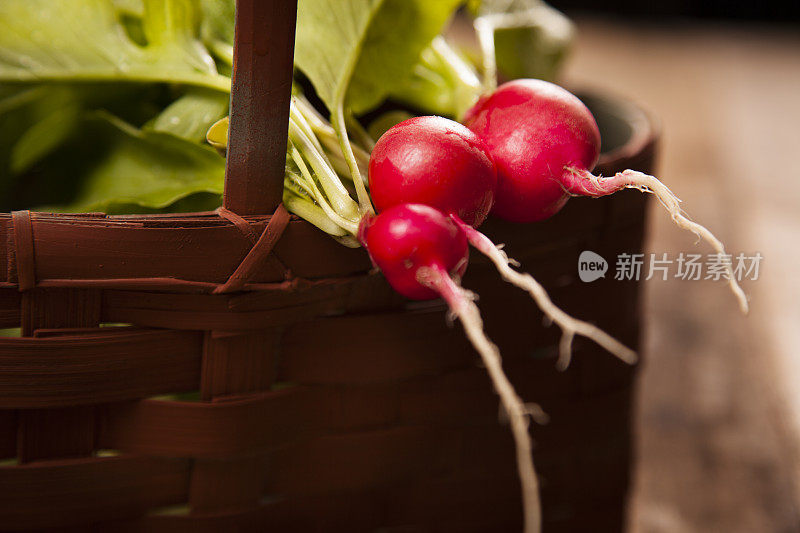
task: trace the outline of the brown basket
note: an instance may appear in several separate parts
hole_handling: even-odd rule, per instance
[[[448,327],[442,303],[411,303],[396,295],[371,267],[364,250],[349,250],[278,207],[283,175],[296,5],[287,0],[239,0],[230,146],[224,212],[160,216],[59,215],[23,212],[0,216],[0,259],[9,266],[0,281],[0,328],[22,327],[23,337],[0,340],[0,530],[217,532],[308,531],[515,531],[521,527],[521,508],[512,439],[506,426],[498,422],[498,400],[459,327]],[[631,386],[635,370],[620,363],[594,345],[578,339],[571,369],[560,373],[553,367],[557,330],[540,326],[540,315],[525,294],[502,283],[488,263],[476,256],[463,284],[478,292],[489,335],[501,346],[507,371],[524,399],[542,403],[552,423],[534,428],[546,531],[621,531],[629,473]],[[639,284],[604,280],[584,285],[574,277],[578,252],[589,248],[608,258],[641,250],[645,201],[636,192],[594,201],[576,200],[550,221],[533,226],[489,222],[484,228],[543,281],[554,300],[569,312],[594,321],[631,346],[639,345]],[[598,98],[593,106],[608,139],[617,134],[620,148],[604,155],[600,168],[605,174],[630,167],[651,169],[656,135],[644,114],[629,105]],[[198,398],[164,397],[198,391]],[[132,324],[128,327],[99,327],[111,323]]]

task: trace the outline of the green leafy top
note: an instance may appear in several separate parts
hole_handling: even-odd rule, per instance
[[[210,146],[203,146],[169,133],[148,127],[138,129],[108,114],[100,112],[87,118],[98,135],[106,136],[112,140],[112,149],[87,172],[80,190],[70,206],[70,211],[113,211],[128,210],[135,205],[155,209],[164,208],[191,194],[204,193],[221,194],[223,189],[224,160]]]
[[[361,113],[374,107],[382,101],[398,81],[406,78],[426,47],[440,31],[461,0],[322,0],[299,0],[295,63],[310,79],[320,97],[332,111],[340,100],[355,113]]]
[[[137,43],[123,23],[116,4],[108,0],[1,0],[0,5],[0,80],[19,82],[41,82],[45,81],[72,82],[128,80],[138,82],[168,82],[207,87],[229,92],[230,79],[218,74],[213,60],[197,36],[202,14],[193,0],[143,0],[142,32],[145,44]],[[125,2],[129,10],[136,7],[129,2]]]
[[[69,203],[69,209],[113,210],[162,209],[192,195],[220,199],[225,162],[203,139],[206,129],[227,113],[233,45],[235,0],[0,0],[0,192],[23,189],[28,180],[13,180],[21,174],[47,177],[48,198],[28,195],[35,201]],[[352,149],[346,138],[346,124],[353,124],[347,112],[359,114],[378,106],[395,87],[401,87],[410,105],[419,107],[422,99],[454,113],[465,106],[479,89],[468,71],[459,68],[458,56],[440,40],[434,40],[462,0],[299,0],[295,64],[309,79],[332,114],[333,126],[310,117],[310,126],[323,145],[317,148],[339,174],[351,174],[363,208],[364,185],[359,173],[367,154]],[[292,154],[295,189],[287,188],[308,219],[320,214],[302,185],[311,186],[296,153]],[[442,83],[420,85],[411,76],[420,63],[458,76],[441,79]],[[320,198],[325,196],[333,208],[348,201],[327,183],[320,182]],[[311,168],[318,157],[307,160]],[[314,222],[324,227],[323,217]],[[296,133],[294,145],[301,147]]]
[[[235,0],[201,0],[203,12],[202,33],[203,39],[207,46],[217,57],[228,65],[232,65],[233,59],[234,28],[235,14]]]

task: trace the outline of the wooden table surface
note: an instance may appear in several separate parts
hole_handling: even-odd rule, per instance
[[[685,210],[710,228],[725,242],[730,252],[762,252],[761,279],[744,284],[753,304],[749,318],[739,317],[733,298],[720,283],[697,281],[649,281],[646,285],[646,361],[640,381],[637,427],[639,453],[630,521],[633,532],[800,532],[800,216],[800,30],[701,22],[659,24],[579,17],[579,39],[564,76],[572,85],[601,87],[636,100],[661,117],[664,136],[659,174],[684,201]],[[650,252],[710,252],[691,235],[676,228],[655,201],[651,213]]]

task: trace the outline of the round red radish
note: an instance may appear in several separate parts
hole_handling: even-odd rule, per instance
[[[467,114],[466,125],[482,139],[495,163],[498,176],[498,184],[492,213],[503,219],[515,222],[532,222],[546,219],[560,210],[569,198],[564,182],[567,167],[591,170],[596,164],[600,150],[600,134],[592,114],[578,98],[557,85],[539,80],[524,79],[505,83],[489,96],[482,99]]]
[[[369,180],[371,196],[378,213],[398,204],[411,203],[429,205],[449,214],[454,214],[469,224],[477,227],[485,220],[493,204],[497,178],[494,164],[486,152],[486,148],[478,137],[463,125],[442,117],[424,116],[406,120],[389,129],[377,142],[371,155],[369,165]]]
[[[550,217],[563,207],[570,195],[601,197],[626,188],[633,188],[655,195],[677,225],[692,232],[709,243],[719,255],[726,256],[724,246],[707,228],[687,218],[681,208],[679,199],[659,180],[653,176],[629,169],[609,177],[595,176],[591,172],[598,159],[601,147],[599,130],[592,114],[580,100],[563,88],[545,81],[526,79],[506,83],[489,96],[480,100],[467,114],[466,125],[483,140],[496,164],[498,183],[493,213],[502,218],[516,222],[533,222]],[[732,267],[729,263],[726,270],[729,285],[744,313],[748,311],[747,298],[736,280]]]
[[[440,294],[421,281],[419,274],[421,268],[438,268],[458,279],[464,274],[468,263],[468,245],[466,237],[457,224],[441,212],[429,206],[416,204],[404,204],[392,207],[373,217],[366,217],[362,220],[359,236],[374,263],[383,273],[390,285],[399,293],[411,299],[423,300],[439,298]]]

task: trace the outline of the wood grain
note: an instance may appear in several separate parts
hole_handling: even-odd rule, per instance
[[[233,87],[231,102],[229,146],[227,156],[224,202],[225,207],[241,215],[272,213],[282,198],[292,76],[295,27],[297,8],[297,0],[237,0],[236,23],[237,40],[234,49]]]

